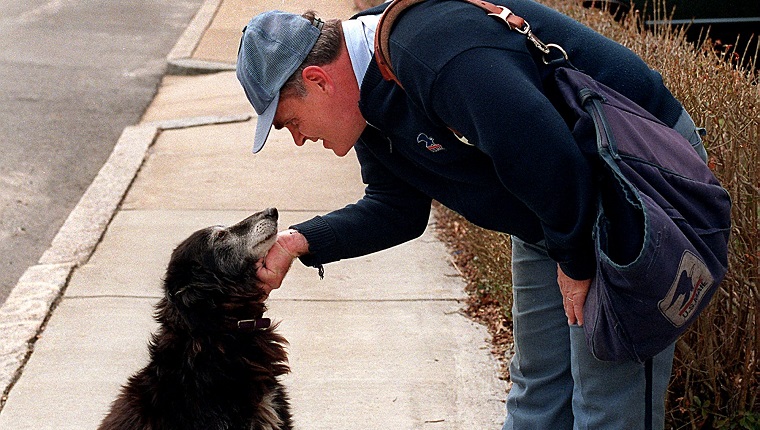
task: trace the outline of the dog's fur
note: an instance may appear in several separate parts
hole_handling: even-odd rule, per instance
[[[288,372],[285,339],[274,332],[275,327],[259,329],[239,329],[238,320],[261,319],[266,309],[262,302],[266,297],[256,276],[257,263],[274,243],[277,231],[277,209],[267,209],[227,228],[219,226],[206,228],[195,232],[174,250],[164,279],[165,297],[157,304],[155,317],[160,325],[149,346],[150,360],[148,365],[130,378],[100,426],[99,430],[223,430],[288,430],[292,428],[288,397],[277,377]]]

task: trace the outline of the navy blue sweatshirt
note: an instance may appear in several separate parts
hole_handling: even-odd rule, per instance
[[[561,102],[552,85],[552,69],[543,63],[539,53],[523,36],[471,5],[455,0],[429,0],[409,9],[398,19],[391,36],[390,53],[393,67],[404,88],[383,80],[373,59],[361,85],[360,110],[369,124],[355,145],[366,189],[364,197],[357,203],[293,226],[307,238],[311,253],[300,258],[304,264],[313,266],[378,251],[418,237],[427,226],[432,198],[481,227],[511,234],[532,244],[544,240],[550,255],[570,278],[591,279],[595,266],[591,229],[596,212],[595,188],[589,158],[596,148],[579,148],[561,114]],[[529,0],[496,0],[527,20],[541,41],[562,45],[575,66],[638,103],[668,125],[674,125],[683,108],[662,83],[661,76],[629,50],[556,11]],[[447,126],[463,134],[474,147],[458,141]]]

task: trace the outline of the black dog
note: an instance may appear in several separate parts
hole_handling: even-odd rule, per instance
[[[227,228],[218,226],[196,231],[173,251],[164,282],[165,296],[157,305],[155,317],[160,325],[149,346],[150,360],[148,365],[130,378],[100,426],[100,430],[193,430],[288,430],[292,428],[288,396],[277,378],[289,371],[284,346],[286,342],[263,317],[265,295],[256,276],[256,267],[276,240],[278,214],[276,209],[267,209]]]

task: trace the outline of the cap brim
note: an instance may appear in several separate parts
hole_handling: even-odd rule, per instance
[[[254,139],[253,154],[257,153],[262,149],[265,144],[271,129],[278,105],[279,98],[279,94],[276,94],[268,107],[258,116],[256,130]]]

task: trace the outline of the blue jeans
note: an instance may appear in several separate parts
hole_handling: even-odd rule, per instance
[[[707,162],[707,154],[700,135],[704,135],[705,131],[703,128],[697,128],[694,122],[685,109],[684,109],[673,127],[673,129],[677,131],[689,141],[694,149],[699,154],[703,161]]]
[[[513,325],[515,352],[510,364],[511,388],[507,401],[507,417],[503,429],[644,429],[645,403],[645,380],[644,365],[636,362],[604,362],[593,358],[586,345],[583,328],[577,325],[569,326],[563,308],[563,298],[556,280],[557,266],[541,245],[530,245],[513,236]],[[653,359],[653,429],[664,428],[664,398],[671,372],[674,344]]]

